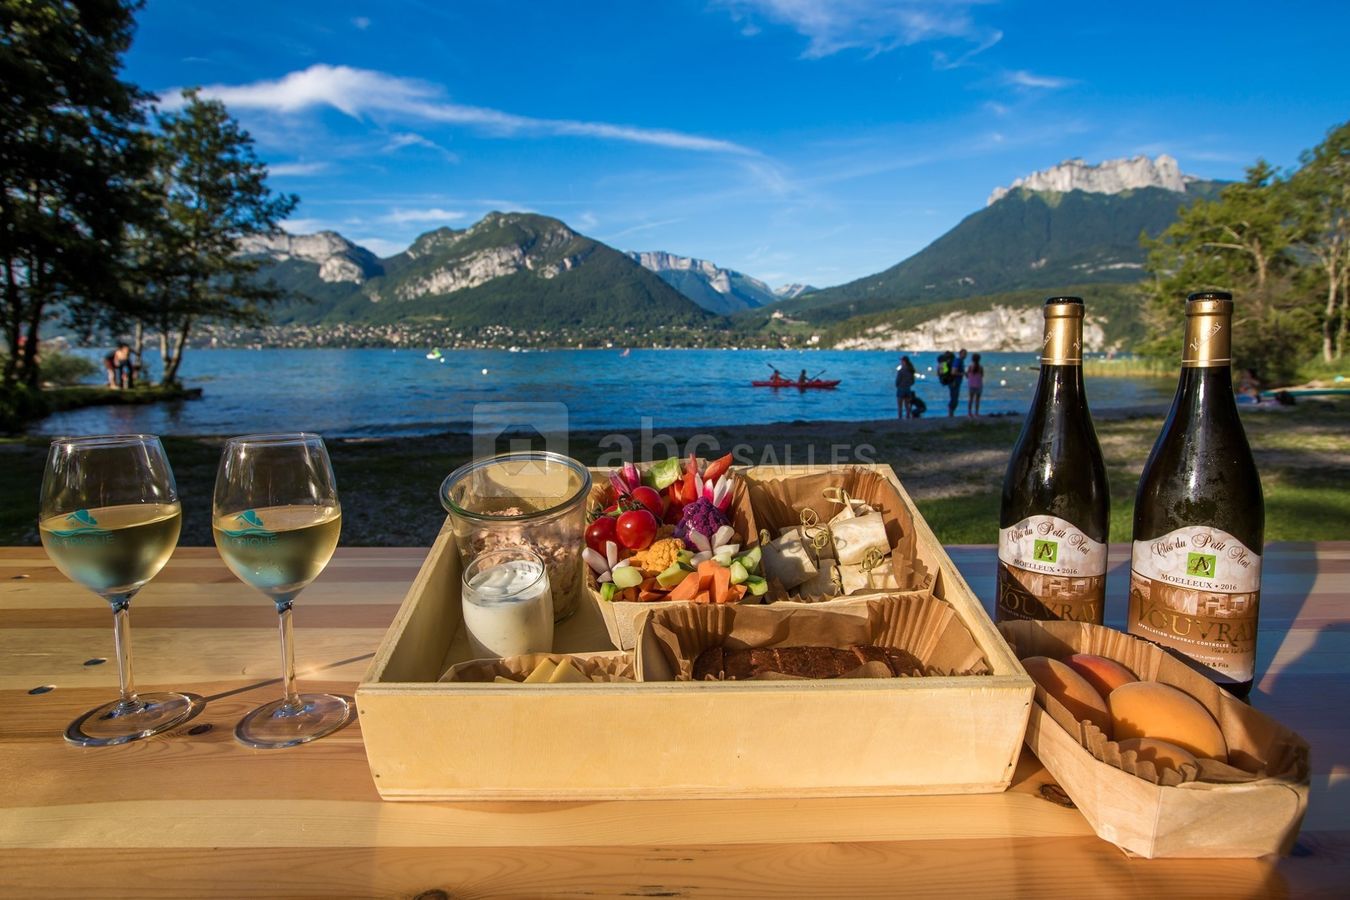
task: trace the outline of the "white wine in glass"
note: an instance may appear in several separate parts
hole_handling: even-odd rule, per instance
[[[285,696],[254,709],[237,724],[235,737],[248,746],[263,749],[286,747],[315,740],[348,725],[355,713],[354,700],[340,695],[296,692],[292,627],[292,606],[296,596],[322,572],[337,547],[341,525],[341,509],[326,447],[318,435],[299,433],[230,438],[222,454],[215,487],[212,522],[214,539],[224,562],[239,579],[272,599],[278,611]]]
[[[194,718],[205,705],[200,696],[173,692],[137,693],[134,686],[128,612],[133,596],[164,567],[178,542],[182,515],[174,478],[159,438],[152,435],[115,435],[58,439],[51,444],[41,490],[38,533],[48,555],[65,576],[103,597],[113,609],[115,644],[121,688],[121,698],[83,714],[69,726],[64,736],[72,743],[91,747],[119,744],[157,734]]]

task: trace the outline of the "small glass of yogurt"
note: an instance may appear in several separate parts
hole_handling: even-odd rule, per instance
[[[468,563],[463,573],[462,606],[466,631],[476,658],[503,657],[552,651],[554,627],[554,610],[549,578],[543,562],[537,554],[524,546],[483,552]]]

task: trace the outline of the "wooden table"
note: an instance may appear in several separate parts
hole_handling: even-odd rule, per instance
[[[494,895],[759,896],[1112,897],[1350,896],[1350,542],[1272,545],[1266,559],[1256,702],[1311,741],[1314,771],[1309,815],[1293,858],[1277,862],[1133,860],[1094,836],[1078,811],[1058,804],[1047,773],[1025,752],[1011,790],[1004,794],[890,799],[456,804],[381,802],[372,786],[357,725],[315,744],[279,751],[250,751],[232,740],[233,724],[247,709],[276,695],[278,664],[272,607],[228,574],[212,549],[182,549],[132,606],[135,665],[141,688],[186,688],[210,698],[204,714],[172,734],[121,747],[80,750],[59,738],[69,720],[115,693],[116,669],[97,660],[112,653],[109,611],[102,602],[66,581],[36,548],[0,549],[0,784],[0,893],[4,896],[389,896],[470,897]],[[297,666],[308,687],[351,693],[421,561],[422,550],[344,549],[297,605]],[[994,553],[990,547],[954,547],[950,553],[979,595],[991,596]],[[1118,626],[1123,604],[1124,547],[1113,547],[1109,610]]]

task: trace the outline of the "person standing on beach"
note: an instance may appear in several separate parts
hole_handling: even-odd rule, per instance
[[[949,394],[948,413],[949,417],[953,417],[956,409],[959,405],[961,386],[966,372],[965,361],[967,353],[966,348],[961,348],[951,364],[950,380],[948,384]]]
[[[900,363],[896,368],[895,383],[899,419],[913,418],[912,411],[913,391],[916,375],[915,369],[908,356],[902,356]]]
[[[131,348],[126,342],[119,342],[114,350],[105,356],[104,361],[105,369],[108,379],[108,387],[114,389],[123,389],[132,387],[132,377]]]
[[[967,416],[976,417],[980,415],[980,403],[982,392],[984,371],[981,362],[981,357],[980,353],[974,353],[971,358],[971,364],[967,372],[968,395]]]

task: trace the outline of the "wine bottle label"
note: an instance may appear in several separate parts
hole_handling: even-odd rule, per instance
[[[999,619],[1060,619],[1098,623],[1102,622],[1107,562],[1107,545],[1090,538],[1072,523],[1055,516],[1035,515],[1000,530],[998,556],[997,613]]]
[[[1237,683],[1250,681],[1253,676],[1261,565],[1261,556],[1222,529],[1193,526],[1177,529],[1154,540],[1134,541],[1129,599],[1129,632],[1185,654],[1212,679]]]

